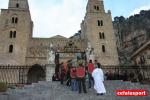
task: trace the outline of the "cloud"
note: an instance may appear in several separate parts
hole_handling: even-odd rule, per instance
[[[80,24],[82,21],[85,15],[85,11],[86,5],[87,0],[62,0],[60,3],[52,2],[52,0],[48,0],[42,1],[42,3],[39,2],[42,0],[29,0],[30,6],[30,8],[32,19],[34,23],[34,36],[37,37],[50,37],[58,34],[66,37],[70,37],[71,36],[75,33],[80,29]]]
[[[30,8],[31,16],[34,23],[33,36],[36,37],[49,37],[57,35],[61,35],[66,37],[70,37],[71,36],[79,30],[80,30],[80,24],[82,21],[85,15],[85,11],[87,2],[87,0],[28,0]],[[8,1],[10,0],[0,0],[0,8],[7,8],[8,6]]]
[[[146,5],[136,9],[128,16],[132,15],[139,14],[141,10],[149,10],[150,8],[150,4],[148,5]]]

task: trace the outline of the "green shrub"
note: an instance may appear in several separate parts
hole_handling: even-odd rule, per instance
[[[0,82],[0,92],[6,92],[7,90],[7,84],[3,82]]]

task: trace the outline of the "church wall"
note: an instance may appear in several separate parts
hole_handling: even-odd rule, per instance
[[[89,0],[87,8],[87,12],[84,20],[82,24],[81,25],[81,32],[86,32],[84,33],[80,33],[87,37],[85,37],[85,38],[88,43],[89,41],[91,45],[94,50],[95,59],[96,59],[103,65],[117,65],[119,64],[118,57],[117,49],[116,44],[116,39],[114,33],[112,22],[111,16],[111,12],[109,10],[108,13],[105,13],[102,7],[103,7],[103,3],[98,3],[101,5],[99,5],[101,9],[99,11],[95,11],[93,6],[99,4],[97,3],[98,1],[95,2],[91,0]],[[104,38],[100,39],[100,37],[99,33],[104,33]],[[101,21],[102,21],[103,25],[98,25],[98,20]],[[105,52],[102,51],[102,45],[106,46],[105,47]]]
[[[83,52],[87,47],[87,42],[89,41],[94,49],[95,57],[97,59],[103,64],[106,65],[119,64],[118,61],[117,57],[118,57],[116,49],[115,38],[113,31],[111,16],[111,12],[105,13],[103,5],[103,1],[94,0],[89,0],[89,3],[87,7],[87,12],[84,20],[81,25],[81,39],[71,39],[59,36],[57,36],[50,38],[32,38],[33,23],[31,19],[30,12],[28,6],[27,1],[21,2],[24,3],[19,5],[23,7],[21,9],[17,8],[13,8],[15,7],[10,1],[10,7],[7,9],[2,9],[0,17],[0,37],[2,37],[0,40],[0,64],[25,65],[23,64],[34,64],[38,63],[43,64],[47,64],[47,60],[48,50],[50,46],[52,43],[55,50],[55,51],[59,51],[64,52],[64,47],[66,46],[67,42],[72,41],[76,44],[74,45]],[[16,30],[17,32],[16,38],[10,38],[10,30]],[[17,25],[16,23],[15,25],[11,23],[11,18],[14,16],[19,18]],[[100,12],[92,13],[93,8],[93,4],[97,4],[95,5],[99,7]],[[104,32],[105,34],[105,38],[106,39],[102,40],[99,38],[99,32]],[[103,20],[103,22],[104,26],[101,27],[97,26],[97,20]],[[9,46],[11,43],[14,47],[14,49],[13,53],[9,53]],[[102,45],[106,45],[106,53],[102,53]],[[16,0],[12,2],[16,4]]]
[[[52,44],[55,52],[64,52],[64,48],[69,40],[70,39],[64,38],[32,38],[29,43],[28,45],[26,59],[26,63],[31,65],[32,64],[41,64],[41,65],[49,63],[47,61],[48,52],[50,45],[51,44]],[[83,52],[84,48],[83,43],[81,40],[73,40],[73,43],[74,41],[76,46],[77,44],[77,48],[81,49]],[[63,61],[65,61],[69,60],[67,57],[66,60]]]
[[[31,28],[29,27],[33,26],[31,24],[30,13],[27,11],[23,10],[7,9],[3,9],[1,15],[1,23],[0,28],[1,26],[0,34],[1,32],[0,37],[3,37],[0,40],[1,47],[0,56],[0,64],[10,64],[14,65],[18,64],[20,65],[25,64],[25,62],[26,48],[29,37],[29,36],[31,33]],[[16,31],[16,37],[14,38],[10,38],[10,31]],[[18,18],[18,22],[14,24],[14,23],[10,22],[12,21],[12,17],[16,17]],[[9,51],[9,46],[12,45],[13,45],[13,51],[11,54]]]

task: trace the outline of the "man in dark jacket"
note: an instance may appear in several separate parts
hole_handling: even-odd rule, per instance
[[[60,65],[59,74],[60,72],[60,83],[63,84],[64,79],[65,75],[65,71],[63,63],[63,61]]]

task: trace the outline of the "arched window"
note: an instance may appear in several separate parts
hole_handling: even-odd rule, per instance
[[[11,22],[12,23],[14,24],[15,22],[15,24],[18,23],[18,18],[15,14],[13,17],[12,15]]]
[[[100,39],[105,39],[105,36],[104,31],[102,34],[100,31],[99,35]]]
[[[11,22],[14,23],[15,22],[15,18],[13,16]]]
[[[102,52],[105,53],[106,52],[105,47],[105,45],[102,45]]]
[[[13,36],[13,32],[11,30],[10,32],[10,38],[14,37]]]
[[[100,25],[101,27],[101,23],[100,20],[97,21],[99,27]]]
[[[94,6],[94,10],[95,9],[98,7]]]
[[[102,39],[102,35],[100,31],[99,35],[100,39]]]
[[[101,20],[101,26],[103,26],[103,20]]]
[[[15,19],[15,23],[18,23],[18,18],[16,17]]]
[[[105,35],[103,31],[102,36],[102,38],[105,39]]]
[[[19,8],[19,3],[18,4],[17,2],[16,7]]]
[[[13,38],[16,38],[16,31],[14,31],[13,34]]]
[[[103,26],[103,20],[98,20],[97,22],[98,26]]]
[[[97,6],[97,11],[99,11],[99,6]]]
[[[16,31],[10,31],[10,38],[16,38]]]
[[[94,9],[98,11],[99,11],[99,6],[96,6],[95,4]]]
[[[9,45],[9,53],[12,53],[13,51],[13,45]]]

